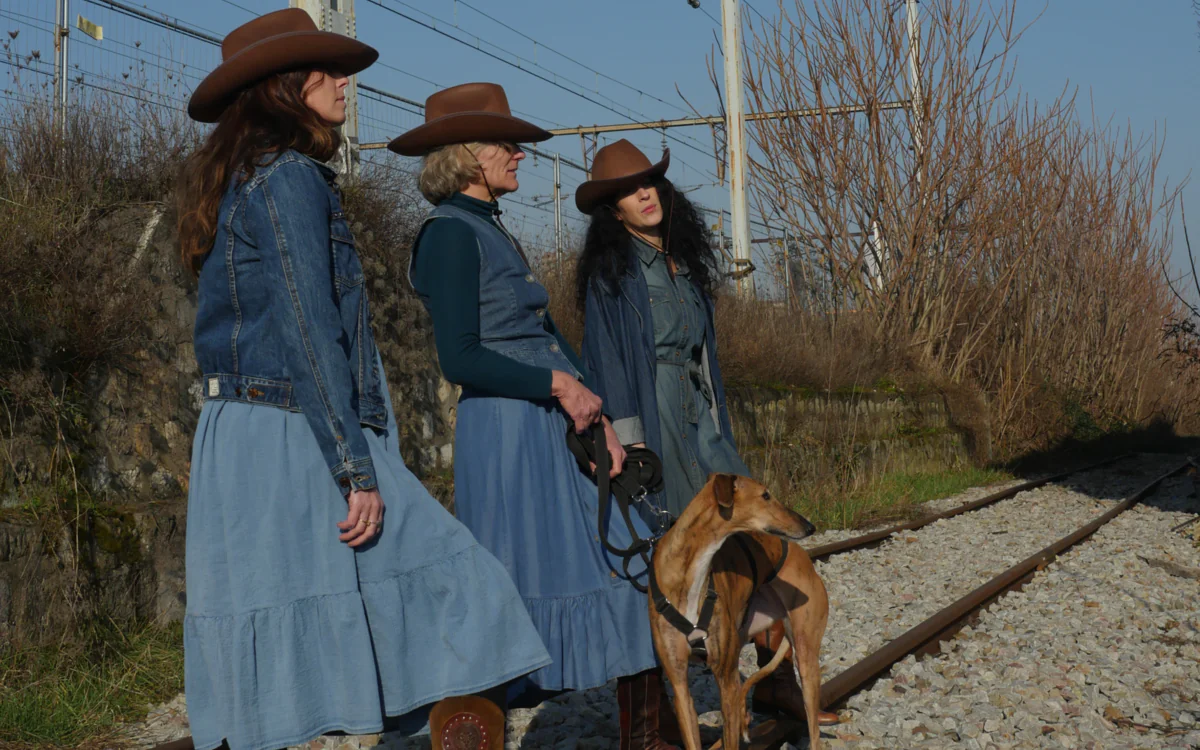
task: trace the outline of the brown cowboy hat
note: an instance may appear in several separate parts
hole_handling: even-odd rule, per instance
[[[649,179],[665,174],[670,164],[670,149],[664,149],[662,160],[653,165],[645,154],[627,140],[622,139],[600,149],[595,156],[591,173],[591,179],[578,187],[575,193],[575,202],[579,211],[589,215],[601,204],[611,198],[633,191]]]
[[[308,65],[328,65],[347,77],[361,71],[375,62],[379,55],[377,50],[348,36],[319,30],[307,12],[298,8],[289,8],[265,14],[231,31],[222,42],[222,63],[197,86],[189,100],[188,113],[192,119],[202,122],[215,122],[242,89],[272,74]]]
[[[403,134],[389,143],[388,149],[404,156],[422,156],[437,148],[451,144],[478,141],[496,141],[518,143],[540,142],[553,137],[549,132],[533,124],[512,116],[506,95],[502,87],[492,83],[467,83],[440,91],[427,98],[425,106],[425,123]]]

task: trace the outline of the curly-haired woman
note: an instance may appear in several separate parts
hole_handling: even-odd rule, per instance
[[[586,315],[582,354],[620,443],[648,447],[663,460],[664,490],[648,500],[647,522],[669,524],[702,489],[710,473],[750,474],[734,444],[717,355],[712,294],[717,280],[717,263],[707,229],[694,205],[665,176],[671,160],[668,151],[656,165],[626,139],[603,147],[596,155],[591,179],[576,190],[576,206],[591,218],[576,275],[577,302]],[[805,716],[801,691],[783,668],[755,687],[755,710],[783,710],[801,719]],[[756,637],[760,665],[765,664],[782,635],[781,625]],[[822,723],[837,723],[836,715],[822,713]]]

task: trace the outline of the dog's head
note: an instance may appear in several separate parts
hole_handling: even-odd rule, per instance
[[[709,495],[718,515],[729,524],[728,533],[756,531],[780,537],[788,541],[798,541],[813,534],[816,528],[810,521],[785,506],[772,496],[764,485],[749,478],[730,474],[712,474],[701,495]]]

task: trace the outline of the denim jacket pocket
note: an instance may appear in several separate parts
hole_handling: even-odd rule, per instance
[[[355,242],[348,226],[344,212],[336,210],[331,217],[331,251],[333,255],[333,267],[339,290],[360,285],[364,282],[364,272],[357,253]]]

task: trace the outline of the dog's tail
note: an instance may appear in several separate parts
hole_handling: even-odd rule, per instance
[[[744,704],[755,684],[773,672],[788,655],[791,649],[790,641],[786,638],[783,638],[778,648],[769,663],[761,668],[746,680],[742,687],[741,696],[742,703]]]

